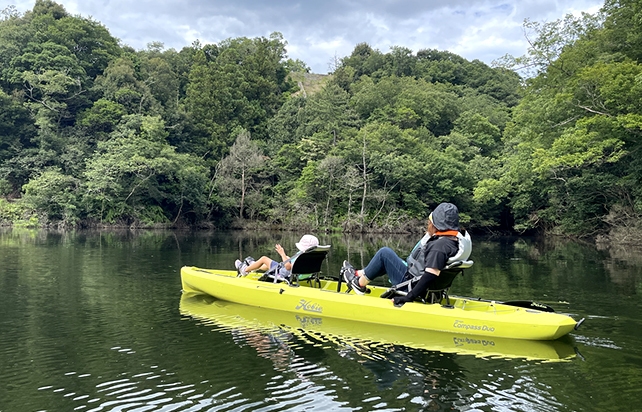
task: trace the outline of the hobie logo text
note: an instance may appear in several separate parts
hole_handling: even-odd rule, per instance
[[[301,299],[299,303],[294,309],[301,310],[299,309],[310,312],[322,313],[322,308],[319,304],[311,302],[309,302],[303,299]]]
[[[299,323],[301,327],[318,326],[322,325],[323,321],[322,318],[306,316],[300,316],[296,315],[296,319]]]

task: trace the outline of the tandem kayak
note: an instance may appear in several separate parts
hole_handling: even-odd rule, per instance
[[[237,276],[237,271],[209,269],[187,266],[180,268],[183,293],[204,294],[220,300],[245,305],[325,318],[341,319],[385,326],[391,326],[488,337],[531,340],[554,340],[568,334],[580,324],[569,315],[510,305],[499,302],[453,296],[449,297],[450,304],[425,304],[417,302],[408,303],[401,307],[395,307],[390,299],[379,298],[388,289],[369,285],[370,293],[363,295],[357,295],[349,291],[345,284],[332,280],[322,279],[318,282],[303,282],[297,286],[260,280],[262,273],[251,273],[243,277]]]
[[[180,298],[180,313],[197,320],[208,326],[215,325],[220,331],[232,333],[239,330],[247,330],[279,336],[285,333],[301,342],[310,342],[359,348],[378,347],[389,344],[403,346],[411,348],[487,358],[515,358],[551,362],[568,361],[578,356],[571,337],[550,341],[519,340],[493,337],[478,337],[452,333],[400,327],[383,327],[376,324],[324,317],[313,314],[289,312],[255,307],[219,300],[208,295],[185,293]]]

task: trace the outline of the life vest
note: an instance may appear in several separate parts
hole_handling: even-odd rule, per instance
[[[447,231],[445,232],[438,232],[434,235],[430,236],[427,234],[417,243],[411,252],[406,261],[408,268],[408,272],[415,277],[421,277],[425,272],[425,264],[424,260],[425,254],[424,250],[429,240],[442,236],[456,236],[458,241],[458,250],[456,254],[448,259],[446,267],[457,261],[465,261],[469,258],[472,251],[472,241],[470,236],[466,230],[463,234],[457,231]]]

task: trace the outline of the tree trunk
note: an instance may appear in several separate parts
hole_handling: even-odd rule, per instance
[[[246,189],[245,172],[245,168],[242,169],[241,178],[241,196],[239,212],[239,218],[242,219],[243,217],[244,201]]]
[[[360,219],[360,228],[363,232],[364,225],[365,213],[365,204],[367,192],[367,177],[366,154],[366,142],[365,135],[364,133],[363,142],[362,160],[363,174],[363,188],[361,204]]]

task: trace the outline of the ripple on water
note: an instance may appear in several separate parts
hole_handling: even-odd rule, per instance
[[[269,378],[262,390],[268,395],[259,398],[247,396],[246,391],[228,380],[229,373],[209,373],[205,379],[182,380],[176,370],[158,365],[145,365],[145,355],[150,349],[143,347],[113,346],[102,351],[104,355],[91,361],[101,365],[97,370],[65,371],[57,364],[50,369],[59,371],[42,377],[47,384],[38,385],[37,390],[41,399],[54,398],[53,402],[43,402],[57,405],[56,409],[92,411],[159,411],[298,410],[314,405],[315,410],[325,404],[329,409],[338,410],[334,401],[336,394],[334,390],[315,383],[314,379],[323,379],[328,376],[327,368],[308,361],[296,355],[286,343],[290,336],[282,333],[274,335],[257,334],[250,330],[229,329],[222,332],[230,336],[236,345],[252,346],[258,357],[272,361],[274,370],[281,372]],[[42,365],[60,358],[56,348],[49,350],[41,348],[35,361]],[[234,362],[232,358],[221,357],[215,370],[229,370]],[[194,355],[200,351],[215,350],[218,348],[193,346],[186,356]],[[19,380],[18,385],[29,384]]]

